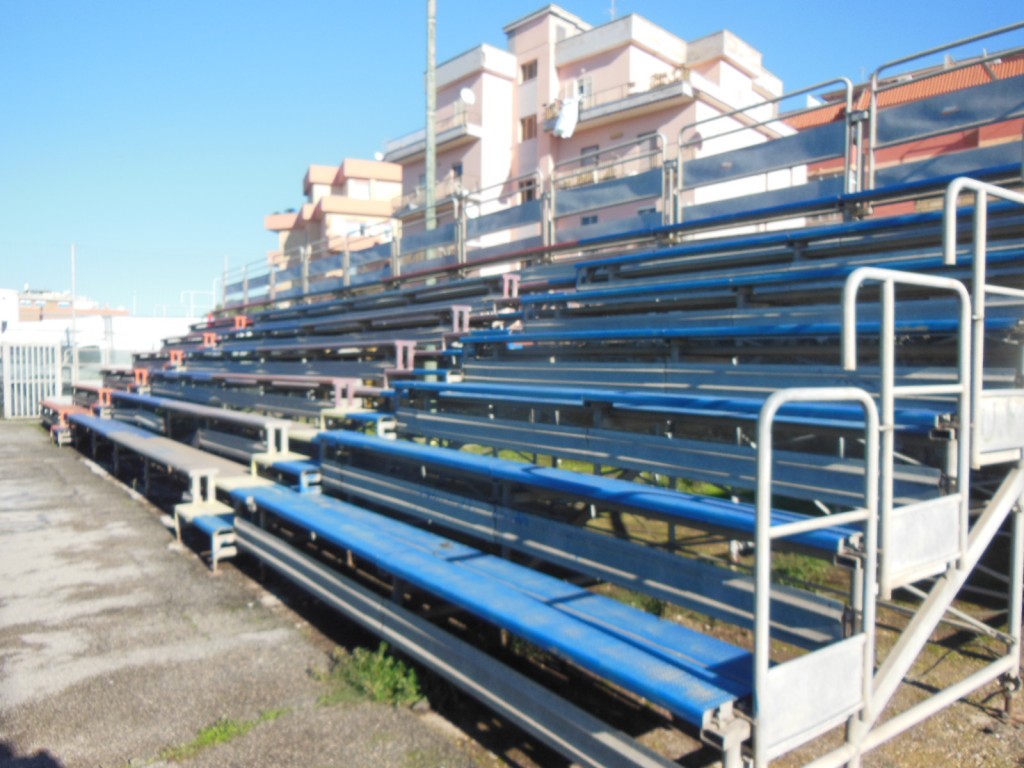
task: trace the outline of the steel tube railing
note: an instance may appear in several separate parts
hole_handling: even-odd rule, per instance
[[[957,258],[957,202],[961,193],[967,191],[974,193],[973,251],[971,300],[973,305],[972,333],[973,356],[971,362],[972,373],[971,398],[975,414],[979,411],[982,394],[984,363],[985,308],[987,293],[1024,298],[1024,290],[1001,287],[991,290],[987,284],[987,205],[989,196],[1024,205],[1024,194],[966,177],[960,177],[950,183],[945,194],[943,226],[943,256],[945,265],[955,265]],[[981,463],[981,445],[977,433],[977,425],[972,425],[972,450],[970,454],[971,466],[978,467]]]
[[[785,534],[785,529],[777,533],[772,523],[773,426],[776,415],[786,404],[797,402],[857,402],[864,410],[865,469],[864,508],[837,515],[814,519],[805,524],[787,526],[793,533],[835,526],[838,522],[864,522],[862,582],[864,597],[861,620],[861,630],[865,636],[863,655],[861,702],[863,716],[871,701],[871,685],[874,666],[875,596],[874,586],[877,576],[878,476],[878,444],[879,422],[877,409],[870,395],[861,389],[850,387],[829,388],[797,388],[778,391],[769,396],[761,408],[757,428],[757,463],[755,563],[754,696],[754,712],[755,728],[762,714],[761,708],[768,691],[771,643],[770,628],[771,541]],[[767,766],[769,745],[754,732],[754,766]]]
[[[1019,22],[929,49],[885,63],[873,72],[870,81],[868,154],[866,187],[870,190],[875,189],[875,177],[876,165],[875,152],[878,146],[877,126],[878,120],[878,96],[880,92],[905,85],[904,81],[879,86],[879,78],[882,72],[907,63],[968,44],[1023,28],[1024,22]],[[1005,52],[965,62],[961,67],[972,66],[989,61],[1005,53]],[[945,69],[940,72],[927,75],[921,79],[947,73],[953,70]]]
[[[962,433],[958,442],[957,490],[960,495],[958,545],[961,563],[966,552],[969,509],[969,466],[971,442],[972,407],[971,396],[971,339],[969,332],[971,313],[971,300],[963,284],[951,278],[902,272],[878,267],[862,267],[850,274],[844,287],[842,297],[842,362],[845,370],[857,370],[857,347],[856,298],[859,290],[866,281],[882,282],[882,327],[880,333],[880,411],[882,423],[881,488],[882,553],[892,552],[891,525],[886,524],[893,514],[893,490],[895,439],[895,401],[897,396],[941,394],[956,394]],[[896,283],[953,292],[959,298],[960,316],[958,339],[958,382],[954,385],[914,385],[899,388],[895,383],[895,287]],[[881,571],[883,594],[887,596],[891,590],[891,572],[888,558],[883,556]]]

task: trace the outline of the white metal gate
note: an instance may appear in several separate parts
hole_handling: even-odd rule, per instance
[[[34,417],[39,414],[39,401],[61,394],[62,389],[61,349],[59,345],[29,344],[6,344],[0,345],[2,389],[2,414],[5,419]]]

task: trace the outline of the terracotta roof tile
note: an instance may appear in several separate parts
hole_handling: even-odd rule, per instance
[[[1024,55],[988,64],[979,64],[934,75],[923,74],[919,77],[879,92],[878,101],[879,108],[891,107],[1004,79],[1024,74]],[[783,118],[790,125],[798,130],[802,130],[836,121],[844,115],[845,107],[841,104],[830,104],[820,108]],[[870,103],[870,91],[862,85],[855,96],[855,109],[867,109]]]

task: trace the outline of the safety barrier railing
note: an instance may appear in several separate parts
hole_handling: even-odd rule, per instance
[[[863,188],[870,190],[878,186],[878,151],[888,147],[982,125],[992,120],[1006,119],[1013,111],[1013,104],[1019,105],[1019,99],[1011,88],[1002,100],[999,93],[985,94],[982,103],[967,110],[954,103],[939,106],[926,116],[903,115],[891,126],[888,137],[883,122],[885,112],[880,105],[880,97],[884,94],[907,86],[911,77],[895,77],[883,82],[882,73],[960,47],[1009,33],[1024,28],[1024,22],[1020,22],[909,55],[886,63],[873,72],[869,83],[870,95],[868,110],[868,140]],[[997,79],[992,65],[1004,57],[1024,53],[1024,47],[1017,47],[991,54],[985,53],[955,65],[938,67],[912,78],[916,82],[942,77],[972,67],[982,67],[993,82]]]
[[[971,409],[971,343],[970,334],[971,302],[964,284],[952,279],[873,267],[856,269],[848,278],[842,296],[843,321],[842,348],[843,368],[852,371],[857,370],[857,293],[866,282],[881,282],[880,367],[880,412],[882,424],[881,484],[882,558],[880,569],[881,594],[887,598],[896,588],[942,572],[951,561],[961,562],[966,554],[970,504],[969,473]],[[958,462],[953,474],[957,481],[956,492],[936,500],[929,500],[894,510],[893,485],[895,453],[895,402],[898,397],[923,397],[953,395],[958,399],[957,416],[964,432],[958,441]],[[895,384],[896,316],[896,284],[953,292],[959,300],[958,381],[946,384]],[[909,546],[911,539],[927,542],[920,546]]]
[[[851,173],[851,117],[853,105],[853,85],[847,78],[837,78],[687,124],[679,132],[677,141],[678,149],[675,176],[668,184],[673,191],[673,223],[681,223],[688,218],[683,202],[684,193],[726,182],[741,180],[786,168],[806,169],[811,163],[842,158],[842,176],[833,191],[840,194],[858,191]],[[783,118],[777,114],[777,106],[786,100],[819,92],[831,86],[841,86],[843,90],[842,119],[798,132],[784,121],[817,110],[820,105],[789,113]],[[723,151],[705,152],[712,142],[726,146]],[[767,119],[753,116],[766,109],[772,113]],[[716,124],[726,127],[702,135]],[[812,190],[811,194],[816,197],[821,191]]]
[[[992,197],[1024,205],[1024,194],[968,178],[961,177],[951,182],[946,191],[943,225],[943,256],[946,264],[953,265],[957,260],[957,202],[962,192],[970,192],[974,195],[972,246],[972,293],[973,315],[971,319],[971,339],[973,354],[971,361],[971,411],[975,416],[972,426],[970,465],[976,468],[988,463],[1021,459],[1020,435],[1024,433],[1024,390],[995,391],[989,394],[983,392],[984,353],[986,301],[990,295],[1024,299],[1024,290],[988,284],[986,274],[987,258],[988,198]]]
[[[580,155],[554,164],[549,183],[549,242],[576,239],[576,235],[582,235],[591,224],[582,223],[580,229],[559,235],[559,221],[571,216],[584,216],[600,210],[650,200],[654,208],[668,197],[667,178],[664,168],[667,143],[663,135],[657,133],[606,147],[595,147],[590,151],[582,151]],[[618,229],[631,228],[632,221],[616,219]],[[659,214],[657,225],[663,223]]]
[[[765,766],[775,757],[863,712],[870,702],[875,650],[875,591],[877,554],[878,490],[877,486],[879,417],[873,400],[865,391],[851,387],[782,389],[768,397],[761,409],[757,429],[757,474],[755,559],[754,722],[753,764],[757,768]],[[863,525],[861,583],[853,590],[861,605],[854,605],[860,623],[853,635],[790,661],[771,666],[770,598],[773,542],[810,531],[852,524]],[[858,402],[864,411],[865,472],[864,507],[788,524],[772,525],[773,427],[777,414],[788,404],[804,402]]]

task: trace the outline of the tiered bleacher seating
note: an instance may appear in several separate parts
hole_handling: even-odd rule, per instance
[[[946,211],[667,243],[686,229],[605,241],[511,275],[458,278],[462,264],[433,285],[425,273],[303,297],[227,310],[137,361],[137,372],[116,391],[75,394],[86,408],[105,400],[107,418],[80,413],[67,417],[78,445],[149,483],[157,466],[176,484],[175,517],[208,535],[213,564],[238,550],[248,552],[585,764],[666,764],[611,729],[598,738],[583,711],[547,699],[497,660],[469,653],[461,637],[515,637],[662,711],[720,750],[728,767],[748,756],[759,766],[844,724],[843,745],[821,757],[828,766],[851,760],[942,703],[996,680],[1019,685],[1023,523],[1014,510],[1024,492],[1024,196],[958,182]],[[957,621],[994,639],[993,659],[965,682],[878,727],[893,692],[996,536],[1012,524],[1006,629],[992,630],[957,614]],[[898,591],[919,601],[892,648],[876,659],[876,604]],[[700,613],[694,628],[617,602],[600,591],[614,588]],[[783,579],[772,568],[780,552],[822,565],[830,576]],[[748,641],[725,642],[702,631],[717,620],[753,632]],[[1004,199],[956,210],[955,201],[965,187]],[[988,213],[982,248],[970,226],[980,208]],[[489,697],[478,681],[497,689],[513,679],[516,690]]]

